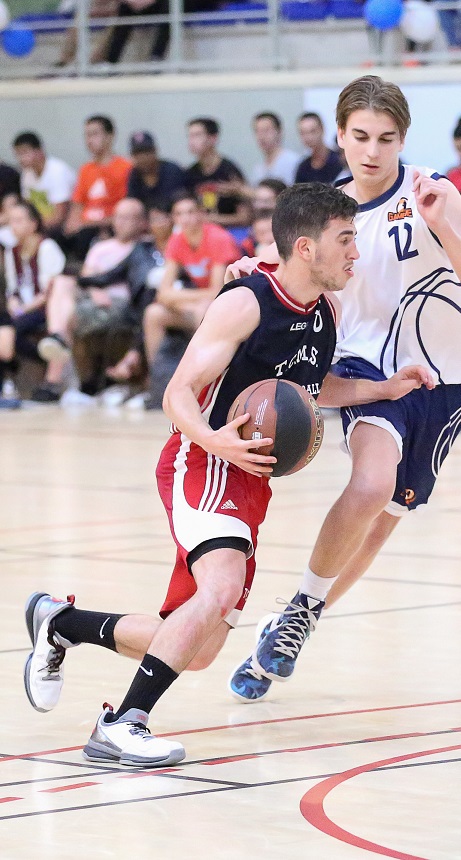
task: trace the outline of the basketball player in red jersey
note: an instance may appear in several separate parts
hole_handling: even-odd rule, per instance
[[[32,706],[45,712],[56,705],[62,684],[62,661],[68,647],[84,642],[99,645],[142,661],[124,700],[116,712],[106,705],[83,752],[88,760],[143,768],[170,765],[180,761],[186,753],[179,742],[151,736],[147,728],[148,716],[157,701],[184,669],[203,669],[215,658],[243,607],[253,579],[258,528],[264,518],[271,493],[269,483],[274,458],[254,451],[273,440],[243,441],[237,430],[248,418],[248,414],[225,424],[229,407],[242,388],[261,379],[283,377],[316,392],[326,377],[322,402],[336,405],[399,397],[422,384],[431,384],[430,374],[415,365],[382,382],[341,380],[327,373],[335,346],[335,292],[343,289],[351,277],[358,254],[355,242],[355,202],[341,191],[316,183],[287,189],[278,200],[272,225],[281,262],[227,285],[211,305],[167,389],[163,405],[175,428],[161,455],[157,470],[158,486],[177,548],[176,563],[159,622],[151,616],[125,615],[77,610],[70,599],[60,602],[41,592],[31,595],[26,606],[26,620],[34,648],[25,666],[25,687]]]

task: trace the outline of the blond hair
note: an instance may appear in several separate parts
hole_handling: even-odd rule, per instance
[[[345,130],[348,118],[356,110],[370,110],[389,114],[396,123],[401,140],[404,139],[411,122],[411,118],[408,103],[402,91],[397,85],[386,81],[375,75],[366,75],[351,82],[341,92],[338,99],[336,114],[337,125],[341,130]]]

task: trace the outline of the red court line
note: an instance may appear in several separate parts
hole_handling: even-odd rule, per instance
[[[76,789],[86,787],[92,786],[100,784],[100,781],[94,782],[87,781],[89,782],[84,782],[51,788],[51,789],[40,790],[40,793],[54,793]]]
[[[375,713],[455,704],[461,704],[461,699],[455,699],[402,705],[386,706],[374,708],[332,712],[264,720],[198,728],[158,734],[158,737],[180,736],[184,735],[259,726],[297,721],[313,720],[323,718]],[[6,761],[25,759],[32,757],[64,753],[81,750],[84,746],[72,746],[74,747],[60,748],[0,757],[0,764]]]
[[[21,799],[24,799],[20,797],[15,797],[11,796],[13,797],[6,797],[0,798],[0,803],[3,803],[10,802]]]
[[[201,762],[207,766],[211,766],[229,763],[244,761],[259,758],[261,754],[259,752],[254,754],[249,754],[237,756],[225,757],[209,761]],[[289,750],[287,750],[280,752],[285,752]]]
[[[326,814],[324,808],[325,799],[336,787],[358,775],[401,762],[417,758],[449,752],[461,749],[461,744],[402,755],[362,765],[325,779],[306,792],[300,803],[300,811],[304,818],[315,827],[329,836],[356,847],[399,860],[429,860],[418,855],[412,855],[394,850],[362,838],[336,825]]]

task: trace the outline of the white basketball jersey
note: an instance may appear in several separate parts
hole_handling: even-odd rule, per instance
[[[354,276],[340,296],[342,307],[342,318],[338,336],[337,358],[352,356],[365,359],[381,370],[387,377],[408,364],[421,364],[433,370],[439,383],[461,383],[460,345],[461,341],[461,286],[446,253],[435,235],[431,232],[418,212],[412,187],[414,170],[429,176],[439,177],[437,173],[427,167],[400,166],[398,179],[390,189],[374,201],[360,206],[355,221],[357,229],[357,242],[360,258],[354,265]]]

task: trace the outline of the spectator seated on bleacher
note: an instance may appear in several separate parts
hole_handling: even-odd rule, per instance
[[[105,238],[110,234],[111,220],[116,204],[126,196],[128,179],[133,164],[128,159],[114,154],[113,149],[115,130],[112,120],[103,115],[94,115],[85,121],[85,142],[93,160],[82,165],[78,173],[77,183],[73,194],[71,208],[64,229],[68,252],[81,261],[85,258],[91,243],[96,238]]]
[[[143,377],[147,367],[142,326],[144,310],[156,297],[157,289],[162,279],[165,268],[165,249],[173,228],[173,222],[171,214],[171,207],[160,205],[149,210],[150,238],[138,244],[126,260],[127,268],[126,277],[131,297],[125,313],[133,331],[133,342],[116,364],[106,368],[106,377],[114,382],[127,383]],[[182,286],[184,278],[178,286]]]
[[[141,200],[148,209],[159,205],[170,204],[174,194],[187,188],[184,170],[177,163],[159,158],[154,138],[149,132],[139,131],[133,134],[130,139],[130,152],[133,164],[128,180],[128,196]]]
[[[200,208],[197,200],[192,193],[183,193],[174,200],[172,212],[176,230],[169,239],[165,252],[166,263],[165,272],[157,293],[156,302],[148,306],[144,315],[144,336],[147,356],[152,375],[155,360],[167,330],[173,329],[192,334],[200,323],[209,305],[222,287],[227,264],[240,256],[239,250],[232,236],[220,226],[206,221],[206,217]],[[194,289],[177,289],[177,282],[182,269],[188,274]]]
[[[241,244],[241,254],[251,257],[263,255],[265,250],[274,242],[272,231],[272,221],[273,209],[261,209],[255,211],[253,217],[251,226],[248,235]]]
[[[44,227],[49,231],[59,230],[67,217],[76,179],[75,171],[63,160],[46,154],[40,137],[33,132],[27,131],[16,136],[12,144],[16,158],[21,168],[20,182],[22,197],[32,203],[40,214]]]
[[[75,60],[77,54],[78,42],[78,31],[76,26],[69,26],[62,43],[60,56],[58,61],[54,64],[56,68],[64,67]],[[89,4],[89,14],[90,18],[99,18],[113,16],[117,15],[118,0],[92,0]],[[107,59],[107,53],[112,34],[111,28],[105,28],[97,40],[97,42],[91,52],[90,63],[95,63],[102,62]],[[66,4],[66,8],[72,5],[73,9],[67,8],[67,12],[76,11],[77,2],[70,4]]]
[[[145,208],[140,201],[127,198],[116,204],[112,222],[114,237],[95,243],[89,250],[81,272],[85,289],[80,288],[76,277],[64,275],[54,279],[47,306],[47,322],[48,336],[41,340],[38,347],[40,355],[48,362],[47,381],[47,399],[51,402],[60,398],[64,368],[71,354],[72,346],[81,364],[85,366],[85,377],[82,381],[96,389],[103,385],[100,378],[104,370],[102,364],[92,370],[85,358],[91,339],[98,338],[102,342],[98,354],[98,361],[101,356],[101,350],[112,346],[114,328],[127,329],[126,309],[130,299],[130,293],[126,277],[128,266],[122,266],[123,273],[116,270],[109,283],[98,285],[98,276],[110,271],[120,263],[126,262],[137,245],[146,237],[147,225]],[[136,261],[132,261],[132,270],[136,269]],[[109,364],[113,363],[113,358],[107,357]],[[139,258],[144,253],[141,248]],[[147,247],[145,255],[150,255]]]
[[[170,5],[169,0],[125,0],[118,5],[117,15],[128,20],[137,15],[168,15],[170,11]],[[132,24],[119,25],[115,28],[108,48],[107,58],[109,62],[114,63],[118,62],[126,43],[129,38],[133,28]],[[155,38],[151,50],[151,60],[160,61],[164,59],[169,46],[171,29],[167,22],[157,25]],[[222,0],[183,0],[183,13],[210,12],[226,5]],[[244,0],[233,0],[237,3],[244,2]]]
[[[187,122],[189,151],[198,159],[186,170],[186,181],[188,189],[194,193],[205,212],[208,220],[227,228],[248,226],[250,213],[246,198],[244,197],[245,179],[241,169],[233,162],[221,155],[217,149],[220,130],[219,125],[215,119],[206,117],[198,117]]]
[[[282,122],[279,116],[271,112],[262,112],[253,117],[253,128],[257,144],[261,150],[264,159],[254,167],[251,177],[251,185],[256,186],[263,178],[274,178],[282,181],[289,185],[293,184],[296,171],[301,157],[295,152],[283,146],[283,131]]]
[[[9,217],[9,223],[16,242],[15,246],[4,249],[4,259],[6,290],[6,300],[1,319],[1,326],[9,330],[2,335],[2,361],[12,361],[17,356],[27,357],[36,361],[40,361],[35,336],[46,327],[46,307],[50,290],[55,276],[62,272],[65,264],[65,256],[54,240],[44,236],[43,225],[39,214],[33,205],[27,201],[20,200],[12,206]],[[32,399],[41,399],[39,395]]]
[[[342,162],[338,153],[327,147],[324,138],[324,127],[322,119],[317,113],[305,112],[299,117],[298,126],[302,121],[303,127],[303,141],[311,150],[310,155],[301,161],[296,171],[295,182],[300,183],[317,181],[332,184],[343,168]]]

